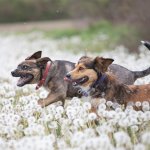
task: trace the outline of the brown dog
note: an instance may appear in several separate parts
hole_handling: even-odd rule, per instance
[[[93,59],[88,57],[82,57],[76,65],[74,70],[73,70],[67,74],[68,80],[76,83],[74,84],[79,86],[91,96],[94,98],[98,98],[98,97],[115,102],[117,102],[120,104],[125,104],[125,105],[129,102],[135,102],[139,101],[141,102],[146,101],[150,101],[150,84],[142,85],[127,85],[120,83],[117,79],[112,73],[108,72],[107,72],[109,65],[115,60],[107,58],[97,57]],[[82,80],[82,82],[78,81]]]
[[[37,84],[37,88],[41,86],[45,87],[49,92],[47,98],[43,100],[39,100],[38,103],[43,107],[55,102],[60,101],[64,102],[67,97],[70,98],[77,96],[77,97],[81,97],[81,94],[78,94],[81,92],[80,88],[73,87],[72,83],[69,83],[64,81],[64,77],[67,73],[68,72],[74,69],[75,65],[74,63],[68,61],[60,60],[50,61],[52,60],[48,57],[42,57],[41,59],[41,51],[39,51],[30,56],[18,65],[17,69],[13,70],[11,74],[15,77],[21,77],[18,81],[17,85],[21,87],[27,84]],[[143,77],[149,74],[150,74],[150,68],[145,69],[147,70],[139,71],[131,71],[121,66],[116,64],[113,64],[109,66],[109,70],[113,72],[121,83],[132,84],[134,83],[137,78]],[[80,80],[81,84],[87,78]]]
[[[72,85],[73,84],[68,83],[63,80],[66,73],[74,68],[74,63],[69,62],[60,60],[53,61],[52,62],[50,58],[46,57],[41,58],[41,51],[39,51],[28,57],[24,60],[26,61],[21,62],[15,70],[11,72],[12,76],[16,77],[20,77],[18,81],[17,86],[21,87],[27,84],[37,84],[37,90],[40,86],[44,86],[49,92],[49,93],[46,99],[42,100],[39,100],[38,103],[43,107],[55,102],[60,101],[64,102],[67,96],[68,97],[72,97],[76,96],[80,97],[81,96],[78,92],[79,89],[77,88],[74,89]]]

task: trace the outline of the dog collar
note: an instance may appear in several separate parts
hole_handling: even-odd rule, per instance
[[[79,89],[78,93],[79,91],[79,94],[82,94],[82,96],[88,97],[90,92],[91,92],[93,88],[95,88],[99,87],[102,93],[105,89],[104,83],[107,77],[106,74],[99,74],[98,72],[98,80],[93,83],[93,84],[88,91],[83,91],[85,90]]]
[[[98,81],[97,79],[91,87],[91,88],[95,88],[98,84],[99,86],[102,85],[103,87],[104,82],[107,77],[106,74],[98,74]]]
[[[49,60],[46,65],[46,69],[45,70],[42,78],[39,82],[36,87],[36,91],[37,90],[44,84],[46,79],[51,66],[51,62]]]

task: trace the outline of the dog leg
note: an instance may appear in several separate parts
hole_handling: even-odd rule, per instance
[[[62,101],[63,105],[64,104],[64,100],[66,96],[65,95],[64,93],[58,93],[60,94],[56,93],[50,93],[47,98],[43,99],[40,99],[38,102],[39,106],[40,104],[42,108],[43,107],[49,106],[48,105],[58,101]]]

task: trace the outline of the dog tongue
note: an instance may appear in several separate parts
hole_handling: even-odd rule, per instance
[[[64,77],[64,81],[72,82],[71,81],[71,80],[66,77]]]
[[[20,77],[17,83],[17,86],[23,86],[24,82],[25,84],[26,78],[22,78]]]

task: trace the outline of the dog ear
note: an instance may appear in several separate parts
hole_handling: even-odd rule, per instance
[[[37,59],[36,64],[37,62],[37,64],[40,68],[44,68],[48,61],[52,61],[51,62],[53,61],[48,57],[45,57]]]
[[[30,56],[25,59],[26,60],[37,59],[41,58],[42,52],[43,51],[38,51],[36,52]]]
[[[107,71],[109,65],[112,64],[112,63],[114,60],[110,58],[96,57],[94,60],[94,68],[97,72],[101,73],[99,72],[103,72],[103,73]]]

